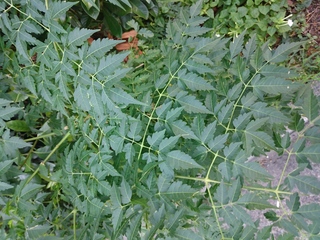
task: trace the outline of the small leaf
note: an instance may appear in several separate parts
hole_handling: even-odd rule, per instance
[[[64,2],[59,1],[57,2],[50,2],[49,10],[48,13],[50,13],[52,19],[57,19],[64,15],[73,5],[77,4],[77,2]]]
[[[91,108],[89,101],[89,99],[88,90],[86,88],[79,84],[76,89],[74,93],[74,98],[77,104],[80,108],[81,109],[85,111],[89,111]]]
[[[163,139],[160,144],[159,147],[159,152],[166,153],[172,149],[175,145],[179,139],[181,137],[177,136],[173,136],[173,137]]]
[[[230,44],[230,58],[232,59],[236,56],[242,51],[242,47],[244,39],[244,34],[245,36],[246,32],[245,30],[244,32],[242,32],[239,36],[235,37],[231,43]]]
[[[226,123],[231,120],[229,119],[232,113],[233,108],[234,104],[234,102],[231,102],[225,106],[221,108],[221,110],[218,114],[218,119],[220,122],[221,123]]]
[[[199,168],[203,169],[204,168],[200,165],[187,154],[182,152],[179,150],[175,150],[168,153],[167,156],[166,162],[173,168],[176,169],[184,169],[195,168]]]
[[[196,190],[191,188],[190,186],[186,184],[182,184],[182,182],[180,181],[175,181],[177,182],[173,182],[166,191],[158,193],[161,195],[163,195],[173,200],[179,200],[186,199],[192,196],[196,191]]]
[[[215,121],[211,123],[205,127],[201,134],[200,139],[202,142],[203,143],[208,143],[210,139],[213,139],[215,131],[216,131],[216,124],[217,122]]]
[[[119,88],[110,88],[112,89],[107,89],[106,91],[112,100],[116,102],[116,103],[120,103],[128,105],[129,104],[133,104],[147,106],[147,105],[133,98],[133,97],[123,90]]]
[[[121,184],[121,188],[120,188],[122,203],[125,204],[129,203],[131,200],[132,195],[132,191],[130,186],[123,177]]]
[[[130,2],[132,6],[132,11],[139,16],[145,19],[148,19],[149,17],[149,11],[145,4],[142,1],[138,0],[130,0]]]
[[[312,176],[303,176],[299,175],[295,176],[290,174],[287,178],[289,181],[291,189],[293,189],[295,185],[296,186],[297,186],[300,191],[304,193],[310,193],[319,194],[320,192],[320,182],[316,177]]]
[[[274,208],[276,207],[272,205],[267,201],[263,199],[252,193],[246,193],[245,195],[240,198],[237,202],[237,203],[243,205],[247,206],[245,207],[251,210],[252,209],[261,209]]]
[[[6,122],[7,127],[12,130],[16,132],[29,132],[30,130],[30,129],[27,123],[25,122],[27,121],[21,120],[12,120],[8,122]]]
[[[270,62],[277,63],[285,61],[287,59],[288,59],[289,54],[294,53],[292,52],[297,51],[302,44],[301,42],[295,42],[293,43],[286,43],[282,44],[278,47],[277,48],[270,57],[266,58],[266,60]]]
[[[0,118],[2,118],[4,120],[9,120],[16,114],[21,110],[23,109],[21,108],[14,107],[8,106],[4,108],[0,108]]]
[[[304,148],[301,152],[297,153],[298,157],[300,155],[308,157],[310,160],[316,163],[320,163],[320,143],[316,144],[314,144],[308,147]]]
[[[35,226],[27,228],[26,230],[26,234],[27,238],[32,239],[38,239],[44,236],[52,227],[53,226],[47,225],[35,225]]]
[[[320,205],[317,203],[313,203],[309,204],[301,206],[297,212],[298,213],[302,215],[306,218],[312,221],[319,222],[320,220]]]
[[[300,205],[300,198],[297,192],[295,193],[290,196],[290,200],[288,202],[288,200],[286,201],[288,208],[292,211],[297,211],[299,209]]]
[[[227,141],[228,137],[229,134],[224,134],[222,135],[218,135],[218,136],[213,138],[213,139],[209,141],[208,145],[211,150],[215,152],[222,149],[225,145],[226,141]]]
[[[13,160],[4,160],[6,161],[1,161],[0,164],[0,176],[3,176],[10,168],[13,163]]]
[[[311,88],[309,88],[304,92],[303,97],[303,102],[302,111],[305,117],[307,117],[309,121],[313,121],[315,118],[319,116],[319,109],[320,111],[319,103],[317,99],[314,95]]]
[[[68,36],[68,44],[70,45],[79,46],[83,44],[92,34],[98,31],[99,30],[82,29],[76,28],[70,32]]]
[[[34,196],[39,192],[40,192],[40,191],[42,187],[43,189],[44,185],[42,185],[34,183],[28,183],[22,190],[20,196],[21,198],[25,199],[29,199]]]
[[[189,126],[187,126],[186,122],[182,121],[183,120],[179,120],[177,121],[176,121],[171,124],[172,128],[172,130],[176,136],[181,136],[186,139],[197,139],[197,138]]]
[[[286,230],[288,232],[289,232],[295,236],[299,236],[299,233],[297,229],[293,224],[294,223],[292,223],[286,219],[281,219],[278,224],[279,224],[279,226]]]
[[[178,75],[179,79],[191,90],[193,91],[202,90],[214,90],[214,89],[211,84],[210,84],[203,78],[194,73],[186,73],[186,69],[178,71]]]
[[[109,51],[118,44],[123,42],[125,41],[119,40],[114,40],[106,38],[102,38],[104,39],[98,39],[93,41],[88,49],[87,55],[86,58],[101,58]]]
[[[152,136],[148,136],[147,139],[148,144],[149,142],[150,147],[156,146],[160,146],[158,145],[163,142],[163,139],[165,135],[165,130],[161,130],[163,131],[153,133],[153,135]]]
[[[200,13],[202,9],[202,7],[203,1],[201,0],[197,1],[190,7],[190,17],[192,18],[200,14]]]
[[[269,211],[265,213],[264,214],[265,217],[269,220],[274,222],[278,220],[279,218],[276,213],[277,212],[275,212],[272,210]]]
[[[258,163],[254,162],[245,162],[245,159],[236,159],[236,160],[234,163],[234,167],[238,169],[248,178],[253,179],[251,180],[268,179],[272,179],[273,177],[262,167]]]
[[[193,96],[187,95],[188,96],[184,96],[176,100],[184,107],[184,110],[188,113],[204,113],[211,114],[211,112],[198,100]]]
[[[252,87],[269,94],[273,94],[288,93],[295,91],[301,87],[301,84],[287,80],[277,77],[272,76],[269,77],[265,77],[261,78],[257,81],[252,81]]]
[[[0,191],[2,191],[13,188],[14,186],[11,185],[7,183],[0,181]]]

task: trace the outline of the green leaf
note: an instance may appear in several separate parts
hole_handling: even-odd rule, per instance
[[[200,139],[202,143],[208,143],[214,136],[214,134],[216,130],[216,126],[217,122],[215,121],[211,123],[204,128],[201,134]]]
[[[222,149],[225,145],[226,142],[228,138],[228,134],[222,134],[224,135],[219,135],[213,139],[208,142],[208,145],[211,150],[215,152]]]
[[[172,218],[168,219],[168,222],[166,224],[166,228],[172,233],[176,231],[178,226],[179,226],[179,221],[185,213],[185,209],[181,208],[179,210],[175,212],[174,216]]]
[[[269,121],[272,123],[286,123],[290,121],[290,119],[283,114],[283,113],[276,109],[272,107],[268,107],[267,104],[267,103],[260,102],[258,102],[254,104],[250,108],[253,113],[255,118],[262,118],[269,117]]]
[[[80,108],[81,109],[85,111],[89,111],[91,108],[89,101],[89,99],[88,90],[84,87],[79,84],[76,89],[74,93],[74,98],[77,104]]]
[[[218,169],[221,174],[224,178],[225,180],[230,181],[230,180],[232,176],[232,164],[229,162],[225,161],[225,162],[220,163],[218,167]]]
[[[0,118],[4,120],[9,120],[16,114],[21,110],[23,109],[21,108],[14,107],[8,106],[4,107],[6,108],[0,108]]]
[[[123,204],[127,204],[127,203],[131,202],[132,192],[130,185],[128,184],[124,178],[123,178],[121,183],[121,187],[120,189],[122,202]]]
[[[318,143],[319,144],[314,144],[308,147],[304,148],[301,152],[297,153],[298,157],[300,155],[304,156],[308,158],[312,161],[316,163],[320,163],[320,144]]]
[[[272,179],[273,177],[262,167],[258,163],[254,162],[246,162],[246,159],[242,158],[243,159],[237,158],[234,163],[234,167],[244,174],[244,175],[250,179],[254,180],[263,179]]]
[[[97,19],[98,16],[100,12],[100,6],[99,1],[97,5],[94,0],[83,0],[81,1],[84,11],[85,9],[85,11],[91,18],[96,19]]]
[[[221,184],[218,187],[214,195],[214,197],[221,205],[225,205],[229,202],[228,189],[227,185],[222,181],[221,180]]]
[[[146,233],[145,238],[146,239],[153,239],[154,235],[155,235],[157,230],[161,227],[165,219],[164,217],[165,213],[165,209],[163,204],[159,209],[154,212],[150,220],[152,224],[152,226],[150,230]]]
[[[180,137],[181,136],[175,136],[168,138],[164,138],[161,142],[159,146],[159,151],[163,153],[166,153],[170,151],[175,145],[178,141]]]
[[[21,190],[20,197],[21,198],[26,200],[29,199],[34,196],[38,193],[40,192],[40,190],[45,186],[43,185],[42,185],[34,183],[29,183]]]
[[[6,126],[10,129],[17,132],[26,132],[30,131],[30,129],[26,122],[27,121],[21,120],[12,120],[7,122],[6,121]]]
[[[139,16],[145,19],[148,19],[149,17],[149,11],[147,7],[143,2],[144,1],[138,0],[130,0],[130,2],[132,6],[132,11]]]
[[[302,215],[304,217],[312,221],[319,222],[320,218],[320,205],[316,203],[310,203],[312,204],[308,204],[301,206],[297,212],[298,213]]]
[[[106,92],[110,97],[110,99],[111,99],[117,103],[129,105],[130,104],[134,104],[138,105],[147,106],[146,104],[139,101],[133,98],[133,97],[123,90],[119,88],[110,88],[112,89],[107,89]]]
[[[185,229],[181,228],[183,229],[177,229],[179,230],[175,231],[174,236],[178,237],[176,238],[178,239],[195,240],[200,240],[202,239],[201,236],[200,236],[193,231],[189,229]]]
[[[158,193],[161,195],[163,195],[175,201],[189,198],[190,197],[196,192],[196,190],[191,188],[190,186],[186,184],[182,184],[182,182],[180,181],[175,181],[177,182],[173,182],[166,191]]]
[[[240,36],[235,37],[231,43],[230,44],[230,58],[232,59],[236,56],[241,52],[243,47],[242,47],[244,39],[244,38],[246,31],[245,31],[243,32],[239,35]]]
[[[236,205],[235,204],[232,208],[234,215],[245,223],[249,225],[247,226],[251,226],[254,227],[255,225],[251,218],[251,217],[242,206]]]
[[[79,46],[83,44],[93,33],[97,32],[97,30],[83,29],[75,28],[75,29],[71,31],[68,35],[68,44],[74,46]]]
[[[13,188],[14,186],[4,182],[0,181],[0,191],[2,191]]]
[[[171,124],[172,130],[176,136],[180,136],[187,139],[197,139],[197,138],[189,126],[187,126],[186,122],[182,121],[183,120],[180,120],[176,121]]]
[[[271,77],[264,77],[257,80],[259,81],[253,81],[252,84],[253,88],[256,88],[266,93],[271,94],[289,93],[290,92],[295,91],[301,87],[301,84],[287,80],[281,78],[277,78],[273,76]]]
[[[289,221],[286,219],[281,219],[278,224],[279,224],[279,226],[283,228],[287,231],[289,232],[295,236],[299,236],[299,233],[295,226]]]
[[[0,164],[0,176],[2,176],[9,170],[13,163],[13,160],[4,160],[6,161],[1,161]]]
[[[230,202],[235,202],[239,199],[241,192],[241,188],[242,186],[240,178],[237,178],[236,180],[232,182],[232,186],[229,188],[228,192],[228,196],[230,200]]]
[[[275,51],[273,51],[272,56],[269,57],[265,57],[265,58],[268,62],[277,63],[285,61],[289,56],[290,54],[298,50],[303,43],[301,42],[295,42],[293,43],[284,43],[277,47]]]
[[[312,121],[320,115],[318,114],[320,109],[319,107],[319,103],[317,99],[314,95],[311,88],[309,88],[304,92],[303,97],[303,102],[302,111],[305,116],[306,117],[307,117],[309,121]]]
[[[88,59],[101,58],[114,47],[118,44],[123,42],[125,41],[119,40],[114,40],[106,38],[102,39],[98,39],[91,42],[91,44],[88,49],[86,57]]]
[[[275,208],[275,207],[265,200],[252,193],[247,193],[241,197],[237,202],[237,203],[241,205],[245,205],[246,207],[247,208],[251,210],[252,209],[260,209]]]
[[[196,1],[190,8],[190,17],[192,18],[200,14],[200,13],[202,9],[203,1],[201,0],[200,1]]]
[[[287,178],[289,182],[291,190],[292,189],[296,186],[297,186],[300,191],[304,193],[310,193],[319,194],[320,192],[320,182],[316,177],[312,176],[299,176],[301,175],[296,176],[289,174]]]
[[[292,211],[297,211],[299,209],[300,205],[300,198],[297,192],[296,192],[290,196],[290,200],[288,200],[286,201],[288,208]]]
[[[0,144],[3,143],[4,149],[6,153],[13,155],[16,153],[17,149],[19,149],[27,147],[31,147],[31,144],[26,142],[18,137],[10,137],[9,135],[10,133],[11,132],[7,131],[3,134],[2,139],[0,139]]]
[[[175,150],[170,152],[167,154],[166,162],[174,169],[181,169],[198,168],[202,169],[204,168],[200,165],[187,154],[182,152],[179,150]]]
[[[233,110],[234,102],[231,102],[225,106],[221,108],[220,112],[218,114],[218,119],[220,123],[225,123],[231,120],[229,119],[231,115]]]
[[[235,118],[233,122],[234,127],[239,130],[243,130],[248,124],[250,120],[252,113],[245,113],[240,115],[239,114],[238,118]]]
[[[148,136],[147,139],[148,144],[149,142],[150,147],[159,146],[160,143],[162,143],[165,135],[165,130],[163,130],[159,132],[155,132],[152,136]]]
[[[193,96],[187,95],[188,96],[177,97],[177,101],[183,106],[185,111],[188,113],[205,113],[210,114],[211,112],[198,100]]]
[[[64,2],[59,1],[55,2],[50,2],[50,4],[48,10],[50,10],[46,13],[48,13],[52,16],[49,16],[53,19],[57,19],[63,16],[73,5],[77,4],[77,2]]]
[[[35,225],[35,226],[27,228],[26,231],[26,237],[30,239],[37,239],[44,236],[52,227],[53,226],[47,225]]]
[[[214,89],[211,84],[208,83],[205,79],[201,77],[196,74],[192,73],[186,73],[186,71],[185,69],[178,71],[178,76],[179,78],[189,89],[193,91],[202,90],[214,90]]]

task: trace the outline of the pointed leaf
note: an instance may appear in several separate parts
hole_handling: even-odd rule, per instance
[[[133,98],[133,97],[123,90],[119,88],[113,88],[106,90],[107,93],[114,102],[127,105],[131,104],[135,104],[140,105],[147,106],[147,105]]]
[[[186,69],[178,71],[178,75],[179,79],[191,90],[193,91],[202,90],[214,90],[214,89],[211,84],[210,84],[203,78],[194,73],[186,73]]]
[[[125,204],[129,203],[131,200],[132,195],[132,191],[130,186],[124,178],[123,177],[121,184],[121,188],[120,188],[122,203]]]
[[[173,168],[176,169],[184,169],[195,168],[199,168],[203,169],[204,168],[200,165],[187,154],[182,152],[179,150],[175,150],[168,153],[167,156],[166,162]]]
[[[290,174],[287,178],[289,181],[291,189],[293,189],[296,185],[300,191],[304,193],[310,193],[319,194],[320,192],[320,182],[316,177],[312,176],[302,176],[300,175],[294,176]]]
[[[211,114],[211,112],[198,100],[193,96],[188,95],[183,97],[182,97],[176,100],[184,107],[184,110],[188,113],[204,113]]]
[[[76,28],[70,32],[68,36],[68,44],[70,45],[79,46],[83,44],[92,34],[98,31],[99,30],[82,29]]]
[[[196,190],[191,188],[190,186],[186,184],[182,184],[182,182],[180,181],[175,181],[177,182],[173,182],[168,189],[164,192],[160,192],[160,194],[165,196],[173,200],[179,200],[186,199],[192,196],[196,191]]]
[[[236,56],[241,52],[243,47],[242,47],[244,39],[244,36],[246,32],[245,30],[244,32],[239,35],[240,36],[235,37],[231,43],[230,44],[230,58],[232,59]]]

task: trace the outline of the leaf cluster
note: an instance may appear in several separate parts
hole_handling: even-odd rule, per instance
[[[23,2],[6,0],[0,3],[1,50],[0,129],[2,135],[0,139],[0,233],[3,239],[35,239],[47,237],[54,239],[209,239],[263,239],[274,238],[270,230],[274,227],[282,228],[287,233],[277,239],[291,239],[302,235],[315,240],[319,235],[319,203],[302,205],[300,201],[301,193],[320,194],[320,181],[314,177],[303,175],[303,169],[320,162],[320,132],[319,99],[314,96],[309,86],[290,81],[296,74],[280,64],[300,48],[301,43],[286,43],[271,51],[266,44],[261,47],[257,45],[255,36],[245,43],[244,34],[232,39],[205,36],[211,29],[202,25],[209,19],[200,15],[202,2],[195,4],[190,8],[181,8],[177,17],[167,23],[165,36],[152,48],[148,49],[138,58],[131,57],[128,63],[122,62],[131,52],[116,53],[112,48],[122,41],[106,39],[95,40],[89,45],[87,40],[96,30],[70,27],[59,20],[64,17],[75,2],[46,1],[47,6],[39,0]],[[273,176],[256,162],[247,160],[252,156],[264,155],[271,150],[287,155],[287,159],[279,181],[272,183]],[[265,217],[271,221],[271,225],[260,229],[259,221],[251,219],[250,210],[265,210]],[[288,161],[297,161],[297,169],[287,174]],[[298,138],[292,142],[287,127],[298,132]],[[279,202],[280,213],[274,212],[277,207],[271,200]],[[302,117],[309,119],[306,124]]]

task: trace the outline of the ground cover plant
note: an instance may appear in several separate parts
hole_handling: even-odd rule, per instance
[[[69,19],[65,18],[67,11],[77,2],[41,1],[4,1],[0,3],[0,64],[1,68],[0,101],[0,219],[0,237],[4,239],[273,239],[272,229],[276,227],[286,231],[276,239],[318,239],[320,230],[320,207],[318,203],[301,205],[300,194],[320,194],[320,184],[317,178],[301,174],[304,168],[311,168],[310,161],[320,163],[320,133],[319,99],[313,95],[310,86],[289,80],[297,74],[282,64],[290,58],[291,54],[303,47],[303,42],[283,43],[272,51],[266,42],[263,46],[257,45],[255,35],[248,41],[244,40],[245,32],[233,39],[211,36],[212,29],[202,25],[209,18],[200,16],[202,5],[200,1],[193,6],[179,9],[179,14],[166,23],[165,33],[161,39],[150,40],[153,45],[144,48],[144,53],[138,57],[128,51],[116,52],[115,47],[121,40],[97,39],[90,43],[86,40],[99,30],[71,27]],[[272,176],[256,162],[248,161],[251,156],[262,155],[271,150],[287,155],[287,161],[297,161],[298,168],[286,175],[286,165],[278,183],[272,184]],[[271,225],[261,229],[258,221],[251,220],[249,211],[262,208]],[[145,37],[153,35],[132,21],[136,31]],[[292,143],[287,128],[298,132],[298,139]],[[146,37],[144,44],[149,45]]]

